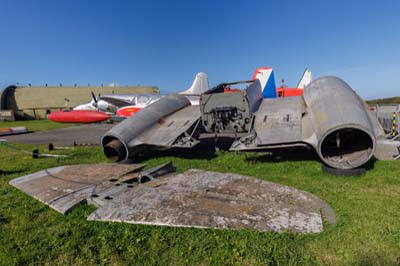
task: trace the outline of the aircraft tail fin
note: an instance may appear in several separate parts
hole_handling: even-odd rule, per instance
[[[276,87],[274,73],[272,68],[266,67],[259,67],[261,68],[257,68],[253,75],[252,79],[259,79],[261,86],[262,94],[263,98],[275,98],[276,96]]]
[[[185,91],[179,92],[179,94],[188,95],[199,95],[209,90],[209,83],[207,74],[202,72],[198,72],[196,76],[191,87]]]
[[[310,82],[311,84],[312,78],[312,71],[307,68],[306,68],[297,86],[297,88],[304,89]]]

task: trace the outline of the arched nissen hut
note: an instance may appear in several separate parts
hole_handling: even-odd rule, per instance
[[[47,114],[53,111],[63,109],[70,109],[78,105],[90,102],[91,98],[91,92],[95,93],[95,95],[114,94],[159,94],[159,88],[154,86],[83,86],[73,86],[69,87],[61,86],[45,86],[41,87],[35,86],[16,86],[12,85],[7,87],[0,91],[0,110],[11,110],[16,119],[45,119]]]

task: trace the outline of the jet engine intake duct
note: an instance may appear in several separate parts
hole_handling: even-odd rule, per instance
[[[336,77],[322,77],[309,84],[304,90],[303,96],[313,129],[315,136],[305,140],[314,147],[322,161],[329,166],[341,169],[349,169],[358,167],[366,163],[374,154],[376,143],[373,126],[364,104],[358,95],[351,89],[349,85],[342,80]]]
[[[118,162],[130,159],[135,155],[136,147],[142,143],[134,140],[152,126],[157,123],[163,118],[191,104],[190,102],[185,96],[175,95],[168,95],[153,103],[121,122],[106,133],[102,139],[102,145],[106,157],[115,162]]]

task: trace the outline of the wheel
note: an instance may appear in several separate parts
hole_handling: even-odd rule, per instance
[[[321,166],[323,172],[328,173],[332,175],[339,176],[359,176],[363,175],[366,171],[366,169],[361,167],[360,168],[346,169],[340,169],[334,168],[324,165]]]

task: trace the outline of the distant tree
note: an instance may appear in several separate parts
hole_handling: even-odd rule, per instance
[[[376,99],[370,100],[366,100],[367,104],[400,104],[400,97],[391,97],[389,98]]]

